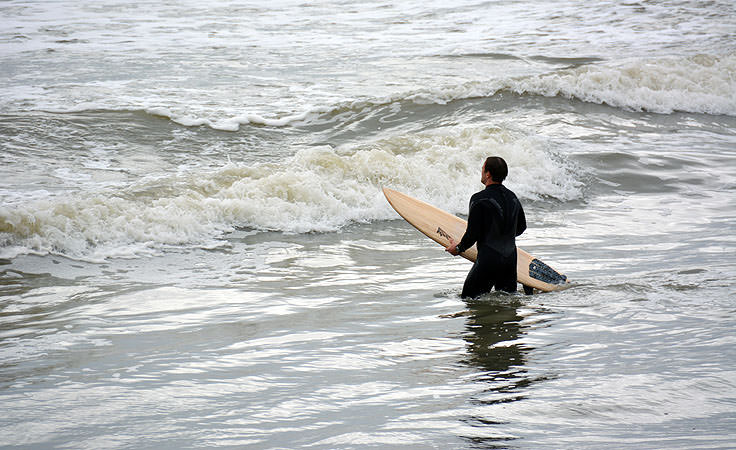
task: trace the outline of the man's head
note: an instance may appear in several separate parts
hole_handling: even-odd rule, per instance
[[[503,158],[496,156],[492,156],[487,158],[483,166],[481,182],[485,185],[491,184],[491,182],[501,184],[508,174],[508,166]]]

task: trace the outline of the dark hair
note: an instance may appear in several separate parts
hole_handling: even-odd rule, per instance
[[[486,159],[484,166],[484,171],[490,173],[492,180],[496,182],[502,182],[507,177],[508,173],[508,167],[504,159],[500,157],[496,156],[491,156]]]

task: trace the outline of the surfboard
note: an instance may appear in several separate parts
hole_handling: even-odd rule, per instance
[[[401,217],[428,237],[444,247],[450,246],[450,239],[459,242],[464,234],[467,226],[467,221],[427,203],[395,190],[383,187],[383,192],[389,203]],[[517,247],[517,279],[522,285],[545,292],[560,290],[569,287],[570,283],[566,276],[560,273],[527,252]],[[475,245],[460,255],[472,262],[477,259],[477,249]]]

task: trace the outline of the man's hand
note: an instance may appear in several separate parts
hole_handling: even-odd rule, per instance
[[[450,244],[445,250],[449,253],[455,256],[459,255],[459,252],[457,250],[457,245],[451,237],[450,239]]]

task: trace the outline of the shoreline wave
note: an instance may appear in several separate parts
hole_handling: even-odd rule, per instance
[[[489,98],[505,93],[521,96],[537,96],[575,100],[587,103],[605,105],[629,111],[669,114],[680,112],[700,114],[736,116],[736,53],[723,56],[701,55],[682,57],[640,58],[616,62],[591,62],[540,74],[480,81],[468,81],[460,84],[418,89],[377,98],[349,99],[330,104],[307,107],[300,111],[271,116],[262,112],[248,112],[221,117],[205,112],[196,113],[174,106],[137,106],[131,105],[115,107],[97,102],[83,102],[69,108],[42,108],[46,113],[76,113],[86,111],[122,111],[141,112],[152,116],[164,118],[186,127],[206,126],[215,130],[235,132],[243,126],[298,127],[330,122],[349,113],[357,114],[369,110],[404,102],[422,105],[444,105],[455,101],[476,98]]]
[[[102,259],[109,257],[133,257],[154,253],[163,246],[222,246],[224,234],[239,228],[292,233],[333,232],[353,223],[362,223],[395,218],[379,188],[390,186],[421,198],[430,199],[438,206],[454,213],[463,213],[469,194],[478,190],[476,171],[489,151],[504,157],[514,169],[508,183],[522,199],[574,200],[581,197],[581,184],[566,164],[547,152],[545,143],[537,138],[493,127],[456,127],[433,132],[395,136],[351,148],[311,147],[301,149],[288,161],[245,166],[230,163],[219,170],[162,176],[113,190],[51,193],[6,201],[0,208],[0,257],[7,258],[29,251],[64,254],[69,256]],[[416,167],[422,167],[422,178],[416,176]]]

